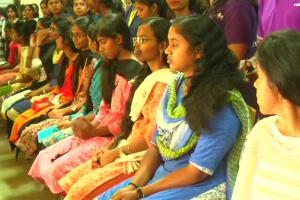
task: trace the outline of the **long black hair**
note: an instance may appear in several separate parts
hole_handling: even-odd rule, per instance
[[[16,14],[17,19],[19,16],[17,8],[17,6],[13,4],[9,4],[8,6],[7,4],[6,11],[7,13],[8,11],[8,9],[12,9]],[[8,16],[8,15],[7,14],[7,16]]]
[[[76,48],[74,43],[72,39],[72,25],[71,21],[65,18],[55,18],[54,20],[53,18],[52,24],[53,24],[57,27],[57,31],[59,35],[63,38],[63,42],[74,52],[78,52],[78,49]],[[75,93],[78,85],[79,71],[79,67],[81,66],[80,59],[81,58],[77,57],[74,62],[74,69],[75,73],[72,77],[72,90],[75,95]],[[68,66],[69,60],[65,57],[64,57],[61,63],[62,69],[62,73],[60,73],[59,81],[59,85],[63,85],[65,72],[64,74],[64,72],[67,66]]]
[[[210,128],[210,122],[214,116],[224,105],[228,103],[228,91],[236,87],[242,80],[242,76],[238,68],[238,61],[232,52],[228,48],[226,39],[223,32],[220,27],[207,17],[203,16],[188,16],[175,19],[172,25],[190,44],[194,48],[203,52],[203,58],[199,59],[196,64],[197,67],[196,72],[190,81],[190,86],[187,95],[184,100],[184,105],[187,112],[187,120],[191,128],[198,134],[205,129]]]
[[[97,25],[97,36],[107,37],[111,38],[115,38],[119,35],[121,35],[123,43],[124,44],[122,44],[124,48],[130,51],[132,50],[131,38],[130,31],[126,23],[122,17],[118,14],[111,14],[101,19],[103,20],[101,20]],[[103,73],[102,86],[102,95],[104,100],[109,103],[111,102],[112,94],[113,91],[115,87],[116,67],[117,61],[115,60],[111,60],[105,59],[104,64],[102,68]]]
[[[294,104],[300,106],[300,72],[299,68],[300,64],[300,59],[299,55],[300,49],[300,33],[292,30],[285,31],[274,33],[267,37],[259,46],[257,52],[257,58],[259,62],[261,67],[266,73],[271,83],[275,85],[282,96],[290,101]]]
[[[30,37],[34,32],[35,31],[37,22],[34,20],[29,20],[24,22],[24,21],[19,20],[13,25],[13,29],[20,35],[22,35],[23,39],[23,42],[25,46],[28,46],[30,41]]]
[[[138,0],[134,1],[137,2],[141,3],[150,7],[154,5],[155,4],[157,5],[158,9],[158,13],[160,17],[167,17],[167,9],[168,7],[165,0]]]

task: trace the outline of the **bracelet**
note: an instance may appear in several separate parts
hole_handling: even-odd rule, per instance
[[[139,196],[139,198],[144,198],[145,197],[145,193],[144,195],[143,191],[141,187],[138,187],[137,190],[136,190]]]
[[[134,183],[131,182],[127,185],[132,185],[133,186],[137,189],[140,187]]]
[[[10,79],[7,83],[7,85],[11,85]]]

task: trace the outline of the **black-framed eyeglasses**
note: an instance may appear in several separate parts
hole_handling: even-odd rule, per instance
[[[146,36],[137,36],[132,38],[133,42],[134,45],[138,44],[140,44],[138,45],[143,44],[148,41],[153,40],[153,39],[145,37]]]

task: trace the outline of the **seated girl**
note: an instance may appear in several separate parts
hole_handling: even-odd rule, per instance
[[[55,45],[52,39],[47,36],[49,36],[48,32],[48,28],[49,28],[52,20],[48,17],[44,17],[39,19],[37,23],[37,29],[36,33],[32,35],[30,47],[34,49],[33,50],[31,64],[32,66],[30,71],[38,70],[37,69],[42,67],[42,68],[45,73],[46,74],[42,73],[41,76],[47,76],[40,79],[45,79],[45,81],[41,81],[37,83],[32,84],[29,88],[17,92],[13,95],[5,99],[2,105],[1,109],[1,113],[4,118],[6,118],[6,113],[16,102],[20,101],[24,101],[24,97],[27,97],[36,90],[47,83],[51,77],[52,72],[54,67],[52,63],[52,56],[55,49]],[[16,117],[11,117],[14,118]]]
[[[155,119],[156,109],[165,90],[167,84],[173,77],[173,73],[168,69],[161,69],[167,67],[166,56],[164,52],[167,45],[167,36],[170,23],[167,19],[156,17],[147,19],[139,28],[136,36],[134,39],[135,54],[141,62],[145,63],[143,69],[135,80],[134,87],[140,86],[135,92],[130,114],[132,121],[135,121],[127,141],[121,141],[118,147],[111,149],[107,147],[104,151],[100,151],[91,159],[71,171],[58,182],[67,194],[66,199],[75,199],[79,200],[87,197],[100,191],[104,191],[108,184],[110,185],[115,184],[133,175],[139,165],[139,163],[150,143],[156,126]],[[144,80],[144,77],[151,73],[152,74]],[[123,133],[123,138],[126,138],[126,133]],[[121,145],[126,142],[129,144]],[[141,80],[144,82],[140,85]]]
[[[29,47],[30,38],[31,34],[35,31],[36,25],[36,21],[30,21],[26,22],[18,21],[13,25],[12,38],[13,41],[20,45],[20,47],[16,47],[17,50],[12,50],[12,52],[20,55],[16,57],[21,59],[15,62],[19,64],[12,69],[4,70],[0,72],[0,96],[2,96],[30,85],[31,82],[38,79],[38,75],[37,71],[30,73],[30,68],[34,66],[31,65],[31,60],[32,52]]]
[[[102,67],[103,72],[102,87],[102,92],[103,98],[99,112],[92,122],[88,121],[82,117],[75,120],[78,125],[75,130],[73,129],[74,135],[62,140],[40,152],[29,171],[29,175],[47,185],[53,193],[61,193],[62,191],[57,182],[62,177],[72,169],[91,158],[97,149],[104,146],[116,136],[120,135],[121,131],[121,123],[124,117],[127,105],[132,95],[132,85],[130,81],[136,76],[140,68],[140,64],[136,60],[134,56],[131,52],[132,47],[130,39],[130,31],[122,17],[116,14],[112,14],[103,18],[98,25],[97,39],[99,43],[100,52],[105,57],[106,61]]]
[[[75,114],[63,117],[57,124],[48,128],[41,130],[37,135],[44,135],[39,142],[43,144],[43,146],[47,147],[73,134],[71,127],[71,122],[72,120],[81,116],[85,116],[88,121],[92,121],[98,113],[102,97],[101,88],[101,84],[100,86],[102,74],[101,68],[103,61],[100,55],[98,57],[93,59],[92,63],[90,68],[92,77],[91,78],[91,85],[85,84],[89,89],[89,96],[87,96],[87,100],[82,108]],[[88,27],[87,35],[89,43],[89,47],[94,54],[99,54],[98,48],[98,44],[96,40],[97,31],[96,28],[97,28],[95,22]],[[89,77],[85,77],[86,81],[90,79]],[[89,76],[88,73],[85,75]]]
[[[258,64],[257,67],[258,78],[255,82],[254,85],[257,90],[256,94],[260,112],[265,115],[273,115],[258,122],[248,136],[241,156],[240,167],[237,178],[232,199],[236,200],[243,199],[247,200],[254,199],[271,199],[275,200],[284,199],[294,200],[299,199],[300,155],[300,75],[299,67],[300,33],[293,31],[286,31],[274,33],[267,37],[258,48],[257,57]]]
[[[75,95],[79,77],[79,72],[80,66],[84,65],[85,60],[82,61],[71,37],[71,22],[66,19],[58,19],[53,21],[51,25],[51,29],[54,29],[56,33],[55,37],[56,47],[57,48],[64,51],[65,57],[62,61],[60,68],[64,70],[65,68],[65,72],[59,72],[64,74],[64,80],[62,80],[63,84],[61,84],[48,93],[45,94],[41,99],[37,100],[33,100],[32,108],[24,112],[16,118],[12,130],[10,140],[15,143],[19,138],[19,136],[24,127],[35,119],[42,119],[41,117],[47,114],[50,110],[57,109],[73,101]]]
[[[209,192],[211,196],[220,195],[225,196],[226,155],[234,143],[239,132],[240,122],[229,100],[229,94],[242,79],[237,67],[238,62],[227,46],[226,40],[222,31],[217,25],[208,18],[203,16],[187,16],[173,20],[168,36],[169,45],[166,51],[170,68],[178,72],[174,77],[173,81],[169,84],[160,104],[156,116],[156,122],[157,126],[155,134],[152,140],[152,144],[147,151],[140,167],[133,178],[120,184],[99,196],[98,199],[111,199],[115,200],[128,199],[162,199],[166,200],[181,199],[190,199],[196,196]]]
[[[73,77],[72,77],[74,85],[78,85],[75,92],[76,96],[73,101],[73,102],[66,106],[52,109],[47,115],[43,117],[44,120],[38,123],[30,125],[27,120],[27,126],[21,134],[21,137],[18,141],[18,146],[22,146],[31,147],[31,152],[36,149],[36,136],[38,131],[60,121],[63,116],[74,113],[76,111],[86,102],[88,90],[91,78],[91,73],[90,66],[93,56],[88,49],[88,40],[86,34],[90,21],[88,18],[78,18],[73,24],[72,28],[73,40],[76,48],[81,50],[78,56],[77,70],[75,67],[75,72]]]

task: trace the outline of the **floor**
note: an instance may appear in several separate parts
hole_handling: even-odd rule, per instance
[[[51,194],[49,190],[41,184],[37,182],[27,175],[27,171],[28,172],[33,160],[27,160],[22,154],[17,162],[15,159],[15,154],[10,149],[6,133],[6,129],[4,121],[0,118],[0,200],[56,200],[61,198],[52,194]]]

